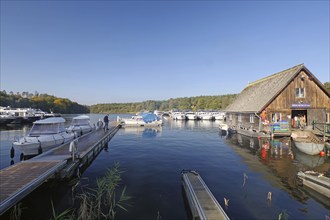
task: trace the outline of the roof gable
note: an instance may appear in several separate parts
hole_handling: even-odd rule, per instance
[[[261,79],[254,82],[248,84],[246,88],[239,94],[232,104],[229,105],[226,109],[227,112],[259,112],[272,100],[286,87],[289,83],[300,71],[305,65],[301,64],[291,68]]]

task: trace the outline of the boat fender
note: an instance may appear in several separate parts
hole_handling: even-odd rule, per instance
[[[39,143],[38,154],[42,154],[41,142],[39,140]]]
[[[321,157],[325,156],[325,152],[323,151],[322,151],[319,153]]]
[[[63,139],[62,144],[64,144],[65,140],[65,136],[64,138],[61,134],[61,136]]]
[[[20,160],[21,162],[24,158],[24,154],[22,152],[20,155]]]
[[[13,143],[10,151],[10,157],[13,158],[14,158],[15,152],[15,148],[14,150]]]
[[[103,125],[103,123],[100,118],[98,122],[97,121],[97,126],[100,127],[104,126]]]

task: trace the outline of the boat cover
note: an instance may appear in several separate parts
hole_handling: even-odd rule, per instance
[[[148,123],[159,120],[158,116],[152,113],[142,113],[141,115],[143,119],[144,122]]]

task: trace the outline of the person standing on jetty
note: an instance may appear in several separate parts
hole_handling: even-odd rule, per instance
[[[108,128],[109,120],[108,115],[105,115],[103,121],[104,119],[105,126],[104,124],[104,129],[105,131],[110,129]]]

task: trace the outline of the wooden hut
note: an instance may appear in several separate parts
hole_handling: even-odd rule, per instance
[[[288,69],[248,84],[246,88],[239,94],[232,104],[226,108],[226,114],[227,124],[232,127],[235,127],[246,130],[261,131],[268,133],[283,134],[289,133],[292,127],[297,128],[303,126],[311,126],[314,122],[323,123],[330,123],[330,95],[327,91],[322,83],[302,64],[301,64]]]

